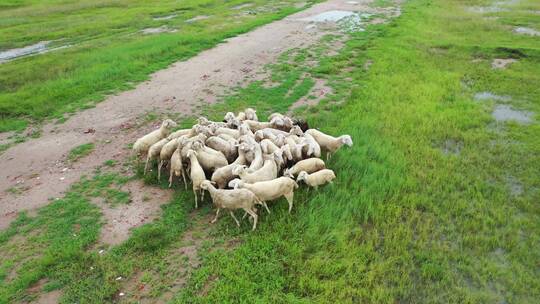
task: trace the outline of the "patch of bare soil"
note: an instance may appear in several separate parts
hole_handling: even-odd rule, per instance
[[[492,68],[495,69],[505,69],[510,65],[513,63],[517,62],[517,60],[515,59],[509,58],[505,59],[501,59],[497,58],[499,59],[494,59],[491,64]]]
[[[43,288],[48,281],[47,279],[41,279],[26,291],[31,295],[36,296],[36,300],[31,303],[46,304],[54,304],[58,303],[61,295],[61,290],[56,290],[48,292],[43,291]]]
[[[265,65],[274,61],[285,51],[295,48],[308,48],[320,39],[326,32],[316,29],[306,30],[306,23],[300,19],[331,10],[346,10],[364,12],[378,12],[366,5],[371,2],[364,0],[355,5],[336,0],[331,0],[313,6],[303,11],[233,38],[188,60],[175,63],[168,68],[150,75],[150,80],[138,85],[133,89],[109,97],[94,108],[77,113],[68,119],[64,124],[58,125],[51,123],[44,126],[42,136],[14,146],[5,151],[0,157],[0,229],[6,228],[19,211],[35,209],[46,205],[49,198],[61,197],[73,182],[78,181],[83,174],[89,174],[106,160],[124,160],[131,152],[125,147],[153,128],[147,127],[134,129],[123,127],[150,110],[163,113],[179,113],[183,115],[196,115],[201,105],[214,103],[228,89],[243,83],[262,72]],[[92,141],[96,146],[94,152],[72,164],[66,164],[65,159],[72,148]],[[25,184],[27,190],[19,194],[10,193],[5,191],[19,183]],[[245,62],[250,62],[249,69],[245,69]]]
[[[131,229],[152,221],[161,214],[161,205],[169,202],[172,196],[172,190],[165,190],[145,185],[143,181],[139,180],[135,180],[127,183],[121,190],[130,193],[130,204],[124,205],[112,206],[100,200],[93,201],[101,208],[106,223],[101,231],[99,243],[111,245],[118,245],[129,237]]]

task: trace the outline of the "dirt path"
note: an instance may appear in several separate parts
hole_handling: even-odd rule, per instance
[[[122,160],[131,153],[125,146],[155,126],[126,130],[123,126],[134,122],[136,118],[151,110],[189,115],[197,114],[197,106],[216,102],[216,97],[223,93],[228,89],[260,76],[263,66],[273,61],[284,51],[298,47],[307,48],[318,40],[325,32],[317,25],[310,24],[305,18],[325,12],[339,10],[373,12],[367,5],[370,1],[361,1],[331,0],[229,40],[186,61],[175,63],[168,68],[151,75],[150,80],[140,84],[134,89],[109,97],[94,108],[80,112],[61,125],[50,124],[46,125],[42,136],[14,146],[0,156],[2,167],[0,174],[0,229],[6,228],[19,211],[35,209],[45,205],[49,198],[59,197],[84,174],[91,174],[93,169],[110,159]],[[93,153],[70,166],[66,161],[66,156],[73,147],[92,141],[97,145]],[[9,191],[14,187],[22,188],[22,191]],[[84,132],[91,129],[96,132]]]

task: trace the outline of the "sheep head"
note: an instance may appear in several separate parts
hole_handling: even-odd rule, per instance
[[[256,114],[256,110],[255,110],[251,108],[248,108],[244,110],[244,114],[245,113],[247,119],[250,120],[258,121],[257,115]]]
[[[192,144],[192,149],[195,150],[199,150],[203,148],[204,146],[204,144],[199,140],[195,140]]]
[[[264,132],[261,130],[259,130],[254,133],[255,140],[259,142],[264,139]]]
[[[169,130],[177,126],[176,122],[170,119],[167,119],[162,122],[161,127],[162,129]]]
[[[305,180],[306,180],[306,179],[308,175],[309,174],[305,171],[301,171],[298,175],[298,176],[296,180],[298,182]]]
[[[235,116],[233,112],[227,112],[224,117],[224,121],[226,122],[230,122],[231,120],[235,119]]]
[[[235,189],[241,188],[243,185],[243,181],[237,178],[235,178],[228,183],[228,187]]]
[[[350,135],[343,135],[339,137],[339,139],[341,142],[341,143],[346,145],[350,147],[354,144],[353,143],[352,139]]]
[[[197,119],[197,122],[199,125],[206,126],[210,124],[210,122],[206,117],[202,116]]]
[[[239,175],[237,176],[244,174],[246,172],[247,168],[247,166],[243,165],[238,165],[234,168],[233,167],[232,173],[235,175]]]
[[[300,127],[296,125],[294,127],[293,125],[289,132],[289,134],[293,135],[297,135],[297,136],[301,137],[305,134],[304,133]]]
[[[284,176],[292,178],[294,178],[294,176],[291,172],[291,170],[292,169],[288,168],[284,170],[283,176]]]
[[[208,190],[214,188],[214,186],[216,183],[212,181],[205,180],[201,182],[200,187],[204,190]]]

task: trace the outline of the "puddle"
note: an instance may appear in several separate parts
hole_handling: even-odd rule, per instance
[[[474,7],[469,7],[468,10],[470,12],[483,14],[486,13],[493,13],[506,11],[508,10],[495,6],[486,7],[480,6],[472,6]]]
[[[347,31],[364,31],[361,21],[370,17],[371,14],[364,13],[362,14],[355,12],[350,11],[332,10],[308,17],[299,19],[301,21],[317,23],[337,23],[342,28]]]
[[[176,29],[173,29],[166,26],[160,26],[162,27],[152,28],[147,28],[140,31],[141,32],[144,34],[152,34],[169,33],[173,33],[177,31]]]
[[[157,21],[168,20],[175,18],[179,15],[176,14],[171,14],[173,15],[162,16],[158,17],[154,17],[153,20]]]
[[[72,45],[68,45],[52,48],[49,47],[52,41],[40,41],[38,43],[21,48],[12,49],[0,52],[0,64],[22,57],[40,54],[62,49],[70,47]]]
[[[540,31],[535,30],[535,29],[524,27],[518,27],[514,29],[514,31],[515,33],[523,35],[536,36],[540,36]]]
[[[253,3],[246,3],[232,7],[233,10],[239,10],[253,6]]]
[[[200,20],[204,20],[209,18],[209,16],[205,15],[200,15],[195,17],[194,17],[185,21],[186,23],[190,23],[195,22]]]
[[[442,147],[441,149],[443,153],[443,154],[448,155],[452,154],[455,155],[459,155],[463,146],[463,142],[452,139],[449,139],[444,142]]]
[[[312,16],[300,19],[301,21],[314,22],[337,22],[347,17],[351,17],[357,15],[357,13],[351,11],[347,11],[331,10],[333,11],[329,11]]]
[[[499,122],[511,121],[515,121],[519,123],[524,123],[522,124],[530,123],[532,120],[533,113],[528,111],[520,111],[512,109],[509,105],[497,105],[492,113],[494,119]]]
[[[492,68],[495,69],[504,69],[511,64],[517,62],[517,61],[518,60],[509,58],[507,59],[494,59],[491,64]]]
[[[498,101],[510,101],[512,97],[508,96],[503,96],[494,94],[486,91],[487,92],[480,92],[476,94],[475,93],[474,100],[479,101],[493,100]]]

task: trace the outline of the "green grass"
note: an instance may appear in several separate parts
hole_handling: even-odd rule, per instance
[[[274,20],[282,18],[298,10],[293,5],[299,1],[249,1],[254,4],[249,9],[253,14],[242,14],[242,10],[231,10],[233,6],[243,3],[243,0],[129,1],[125,0],[115,1],[57,1],[4,1],[0,9],[0,51],[28,45],[41,41],[53,41],[52,47],[69,45],[71,47],[37,56],[27,57],[0,65],[0,132],[24,129],[29,122],[36,123],[48,118],[56,118],[60,121],[66,120],[64,114],[91,107],[105,96],[114,92],[131,88],[137,83],[146,79],[151,72],[159,70],[178,60],[184,60],[229,38]],[[142,35],[140,29],[160,26],[175,28],[178,32],[155,35]],[[199,15],[207,15],[211,18],[190,23],[184,21]],[[176,18],[168,20],[156,20],[152,18],[176,14]]]
[[[95,147],[95,143],[85,143],[87,144],[82,144],[74,148],[70,151],[68,155],[68,159],[70,162],[74,162],[81,158],[85,157],[93,151]]]
[[[205,254],[203,266],[192,277],[189,286],[176,297],[177,303],[247,302],[298,303],[327,302],[348,303],[449,303],[535,303],[540,295],[538,268],[540,241],[539,210],[536,203],[540,198],[540,149],[538,120],[527,126],[511,123],[496,123],[490,116],[495,102],[477,103],[471,97],[477,92],[487,91],[513,96],[512,107],[540,113],[539,91],[540,47],[537,39],[513,35],[506,25],[516,22],[511,12],[503,12],[506,17],[498,20],[483,19],[467,12],[463,6],[486,3],[473,1],[409,1],[400,19],[386,28],[375,28],[353,36],[340,56],[324,60],[316,70],[332,79],[339,78],[344,67],[354,66],[353,80],[334,87],[338,95],[354,86],[342,107],[325,101],[308,115],[311,125],[333,134],[351,134],[355,142],[354,148],[338,152],[327,166],[337,171],[337,182],[315,194],[298,193],[293,214],[288,216],[283,205],[275,207],[273,213],[263,219],[257,232],[244,234],[244,243],[232,252],[222,250]],[[490,64],[493,58],[518,57],[520,61],[507,70],[492,70]],[[444,155],[441,144],[449,139],[464,143],[459,155]],[[523,194],[513,194],[507,177],[516,178],[523,187]],[[518,23],[538,29],[538,19],[530,13]],[[368,58],[374,62],[368,73],[361,68]],[[526,7],[538,10],[538,5],[529,0]],[[478,58],[484,58],[480,64],[472,61]],[[199,294],[208,285],[207,293]]]
[[[348,38],[344,49],[336,56],[327,56],[327,50],[339,36],[326,35],[318,46],[305,50],[293,50],[268,67],[274,87],[260,81],[241,88],[204,112],[215,120],[228,111],[253,106],[264,116],[273,111],[284,111],[301,96],[308,96],[316,78],[324,78],[334,91],[315,107],[298,109],[296,114],[307,118],[311,126],[333,134],[351,134],[355,146],[337,152],[327,165],[337,173],[335,184],[309,193],[304,188],[296,192],[294,212],[288,214],[283,199],[272,204],[272,214],[263,215],[256,231],[252,233],[246,220],[238,230],[225,215],[208,235],[196,230],[193,236],[209,238],[200,251],[202,263],[190,276],[186,286],[173,298],[176,303],[487,303],[535,303],[540,296],[538,265],[540,258],[540,166],[540,151],[538,113],[531,125],[495,122],[491,116],[495,101],[474,102],[474,93],[486,91],[513,97],[509,102],[514,108],[540,113],[540,75],[540,47],[537,38],[513,35],[507,26],[518,24],[539,29],[538,18],[517,8],[540,9],[532,0],[512,7],[513,11],[496,13],[499,19],[484,19],[465,10],[465,6],[484,5],[486,1],[446,1],[412,0],[405,4],[402,17],[390,24],[373,26]],[[173,201],[163,206],[162,218],[134,230],[130,239],[98,256],[94,247],[102,219],[90,200],[109,195],[110,202],[125,203],[118,191],[128,178],[99,172],[93,179],[84,179],[63,198],[41,209],[35,218],[23,213],[7,230],[0,232],[0,256],[13,256],[0,264],[0,303],[31,299],[26,289],[42,278],[48,278],[47,289],[62,288],[64,303],[79,302],[103,303],[113,301],[123,286],[115,277],[131,278],[136,274],[153,289],[152,298],[158,297],[179,277],[170,269],[183,264],[167,260],[196,220],[187,215],[192,209],[193,195],[178,184]],[[491,70],[491,59],[511,57],[520,60],[505,70]],[[458,154],[443,154],[443,145],[448,139],[463,145]],[[143,179],[148,183],[165,188],[166,181],[156,184],[154,171]],[[208,199],[196,213],[201,217],[212,211]],[[85,238],[73,237],[73,223],[84,223],[78,234]],[[232,240],[239,240],[232,251],[222,244]],[[511,191],[514,183],[522,185],[522,193]],[[10,272],[21,267],[14,280],[8,280]],[[367,59],[373,62],[369,70],[363,68]],[[185,127],[194,121],[190,118],[180,124]],[[138,176],[142,178],[140,165],[136,167]]]

